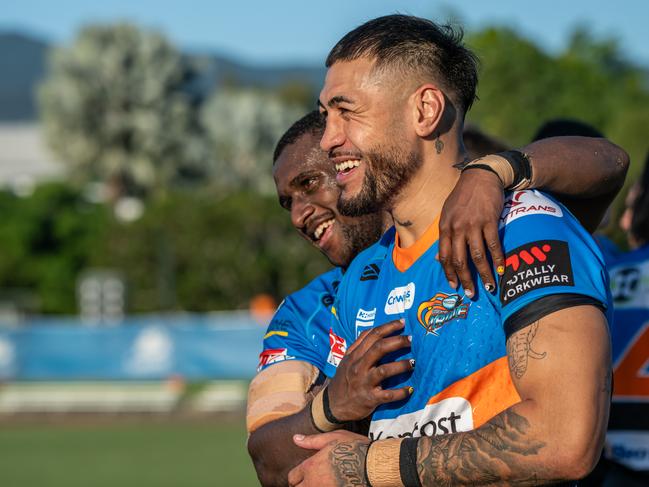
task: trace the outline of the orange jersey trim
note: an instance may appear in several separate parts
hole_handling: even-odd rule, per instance
[[[520,397],[512,382],[506,356],[492,362],[468,376],[454,383],[428,400],[428,405],[434,404],[446,399],[454,397],[462,397],[471,403],[474,429],[478,428],[506,409],[521,401]]]
[[[398,231],[395,235],[395,241],[392,256],[395,267],[401,272],[407,271],[439,238],[439,223],[440,215],[438,215],[430,226],[426,230],[422,236],[412,245],[406,248],[400,247],[400,241]]]

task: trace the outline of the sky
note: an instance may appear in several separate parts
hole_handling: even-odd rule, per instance
[[[81,25],[92,22],[128,20],[142,26],[162,31],[177,45],[184,49],[217,52],[256,64],[300,63],[319,64],[340,37],[359,24],[374,17],[397,12],[423,16],[440,21],[453,17],[459,19],[468,30],[494,24],[514,27],[550,52],[561,51],[575,26],[586,25],[596,36],[616,37],[628,58],[649,68],[649,0],[546,0],[542,2],[527,0],[427,0],[327,0],[318,2],[302,0],[193,0],[177,1],[155,0],[105,0],[101,3],[84,0],[22,0],[5,2],[0,12],[0,31],[23,31],[60,44],[70,42]]]

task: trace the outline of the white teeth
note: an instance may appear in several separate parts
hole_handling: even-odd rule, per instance
[[[357,160],[349,160],[347,161],[343,161],[345,162],[335,164],[336,171],[338,172],[342,172],[348,169],[351,169],[359,166],[361,161]]]
[[[331,219],[320,224],[316,229],[314,233],[314,236],[315,240],[319,240],[322,235],[326,229],[334,223],[334,219]]]

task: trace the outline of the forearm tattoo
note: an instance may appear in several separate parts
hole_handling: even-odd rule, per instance
[[[358,442],[354,443],[340,443],[335,446],[331,452],[331,462],[338,487],[344,487],[367,486],[365,478],[365,461],[369,444]]]
[[[450,435],[422,438],[419,442],[417,459],[419,476],[423,486],[434,485],[446,486],[455,485],[538,485],[545,483],[546,473],[540,471],[532,472],[530,467],[522,464],[526,458],[537,454],[546,444],[531,437],[528,433],[530,426],[528,421],[522,416],[507,409],[477,430]],[[516,474],[517,470],[526,472],[523,476]]]
[[[538,353],[532,349],[532,342],[537,332],[538,326],[538,322],[536,322],[510,336],[506,344],[509,367],[511,372],[517,379],[521,379],[527,371],[528,363],[528,358],[540,360],[546,358],[547,352]]]

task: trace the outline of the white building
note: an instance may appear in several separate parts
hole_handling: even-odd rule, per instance
[[[0,123],[0,187],[4,188],[9,187],[19,194],[29,194],[36,183],[51,180],[62,179],[64,172],[64,166],[57,161],[47,146],[41,126],[37,123]]]

